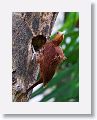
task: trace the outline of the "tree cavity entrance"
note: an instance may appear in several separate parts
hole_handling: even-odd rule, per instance
[[[35,51],[38,51],[46,42],[46,37],[42,35],[38,35],[32,38],[32,44],[34,48]]]

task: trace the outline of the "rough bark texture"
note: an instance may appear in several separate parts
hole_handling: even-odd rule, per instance
[[[28,88],[33,84],[34,84],[37,78],[37,77],[39,70],[39,66],[36,62],[36,55],[32,52],[34,52],[32,48],[33,47],[31,44],[33,39],[34,42],[34,38],[38,36],[38,39],[40,36],[38,35],[42,35],[44,40],[44,38],[49,38],[50,34],[51,34],[52,28],[56,19],[58,13],[52,12],[20,12],[16,12],[12,14],[12,101],[15,102],[25,102],[29,101],[32,91],[32,90],[27,94],[21,97],[18,97],[23,93],[25,93]]]

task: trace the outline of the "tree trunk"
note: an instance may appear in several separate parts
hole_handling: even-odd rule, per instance
[[[32,93],[32,89],[28,94],[24,94],[24,95],[20,97],[21,94],[26,92],[29,87],[33,84],[34,84],[37,79],[37,76],[39,72],[39,66],[36,62],[36,55],[34,54],[34,50],[35,49],[37,53],[37,50],[39,50],[49,37],[52,31],[52,28],[56,19],[58,13],[52,12],[20,12],[16,12],[12,14],[12,101],[15,102],[25,102],[29,101],[30,97]],[[38,44],[39,39],[41,39],[42,44]],[[34,49],[33,50],[32,48],[34,47]]]

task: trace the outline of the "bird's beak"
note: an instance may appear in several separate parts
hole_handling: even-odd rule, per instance
[[[66,60],[67,58],[68,57],[64,56],[63,60]]]

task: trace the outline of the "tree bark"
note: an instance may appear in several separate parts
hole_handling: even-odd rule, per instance
[[[16,12],[12,14],[12,101],[15,102],[28,102],[32,93],[32,89],[28,94],[24,94],[24,95],[20,97],[20,96],[22,93],[26,93],[27,89],[33,84],[34,84],[37,79],[37,76],[39,72],[39,66],[36,61],[36,56],[34,53],[34,49],[31,48],[35,47],[36,53],[39,48],[40,50],[42,45],[38,45],[38,39],[39,41],[40,37],[43,42],[42,44],[46,43],[45,42],[44,40],[48,39],[52,31],[52,29],[58,13],[54,12]],[[36,41],[36,44],[35,42],[32,46],[33,41]],[[34,39],[35,38],[37,39]]]

